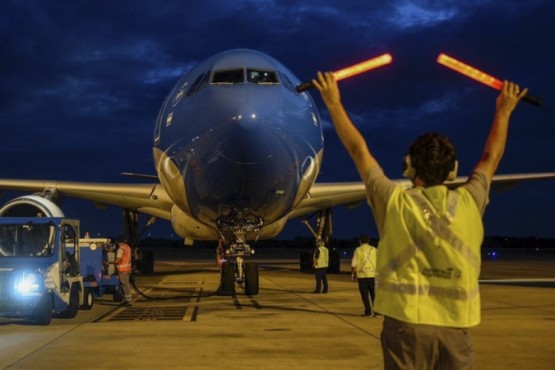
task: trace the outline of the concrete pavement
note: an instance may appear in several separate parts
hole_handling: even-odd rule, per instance
[[[341,274],[329,275],[330,290],[329,294],[310,294],[314,287],[314,275],[299,273],[298,252],[271,253],[279,259],[260,254],[260,295],[249,297],[238,291],[236,298],[212,295],[218,286],[219,274],[212,257],[213,251],[185,251],[175,260],[157,261],[155,274],[137,277],[137,285],[151,300],[139,295],[131,308],[118,308],[109,295],[98,299],[91,311],[80,311],[75,320],[55,319],[50,326],[41,327],[15,320],[0,319],[0,369],[63,369],[70,368],[93,369],[181,369],[382,369],[383,365],[379,337],[383,318],[360,317],[363,310],[356,284],[349,279],[347,260],[343,261]],[[548,283],[538,287],[484,282],[481,286],[482,298],[482,324],[471,330],[479,369],[551,369],[555,360],[555,284]],[[553,278],[554,261],[492,262],[484,261],[482,276],[488,280],[515,277]]]

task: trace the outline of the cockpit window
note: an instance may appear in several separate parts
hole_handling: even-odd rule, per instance
[[[275,84],[279,83],[276,72],[275,71],[250,68],[248,68],[247,71],[248,82],[258,84]]]
[[[210,75],[210,70],[199,75],[195,81],[191,84],[191,86],[187,92],[186,96],[190,96],[194,94],[200,90],[207,85]]]
[[[212,79],[212,84],[235,84],[244,82],[243,69],[230,69],[226,70],[220,70],[214,71]]]

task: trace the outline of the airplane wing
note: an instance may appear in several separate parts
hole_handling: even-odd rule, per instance
[[[76,198],[88,200],[100,206],[111,205],[127,209],[130,209],[164,219],[169,220],[173,202],[160,184],[96,183],[39,180],[0,179],[0,190],[7,190],[20,191],[34,193],[40,193],[48,190],[57,192],[60,196]]]
[[[341,205],[349,207],[357,207],[361,202],[366,200],[366,195],[364,186],[362,182],[352,182],[350,183],[320,183],[314,184],[310,191],[308,196],[289,214],[289,219],[313,213],[319,210]],[[496,192],[508,190],[523,182],[555,179],[555,172],[548,172],[545,173],[511,174],[503,175],[495,175],[492,181],[491,190]],[[467,177],[459,177],[454,180],[446,183],[448,187],[453,188],[462,184],[467,181]],[[412,186],[411,181],[406,179],[400,180],[392,180],[403,186],[409,187]]]
[[[55,191],[63,197],[70,197],[88,200],[100,206],[110,205],[133,210],[167,220],[171,217],[172,200],[159,183],[141,184],[117,183],[95,183],[39,180],[0,179],[0,190],[20,191],[34,193],[40,193],[46,190]],[[313,213],[320,210],[337,206],[355,207],[367,199],[363,182],[346,182],[344,183],[320,183],[314,184],[306,198],[288,215],[288,219],[294,218]],[[523,182],[555,179],[555,172],[541,173],[495,175],[492,183],[492,191],[498,191],[507,190]],[[459,177],[453,181],[446,184],[450,187],[455,187],[467,181],[467,177]],[[402,186],[410,187],[411,183],[408,179],[396,180]]]

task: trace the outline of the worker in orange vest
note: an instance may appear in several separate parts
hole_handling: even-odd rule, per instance
[[[132,296],[132,289],[130,281],[130,277],[132,270],[132,252],[131,248],[123,236],[119,236],[116,238],[116,242],[118,245],[118,249],[116,253],[116,257],[114,261],[108,263],[117,265],[117,268],[121,287],[124,295],[124,299],[120,305],[128,307],[131,306]]]

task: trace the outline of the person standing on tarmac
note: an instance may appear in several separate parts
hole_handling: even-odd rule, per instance
[[[328,292],[328,288],[327,271],[329,263],[329,252],[323,240],[318,240],[316,249],[313,256],[313,265],[315,273],[316,285],[314,292],[315,294],[324,293],[324,294]]]
[[[227,248],[223,238],[220,237],[218,240],[218,243],[216,251],[216,257],[217,263],[221,271],[223,264],[227,261],[227,257],[226,254]]]
[[[131,247],[127,243],[123,236],[119,236],[116,238],[116,242],[118,245],[118,249],[116,253],[116,257],[113,262],[109,262],[109,264],[115,264],[117,267],[120,283],[124,295],[124,299],[121,304],[123,306],[130,307],[132,304],[132,289],[130,281],[130,278],[132,270],[132,254]]]
[[[490,184],[505,150],[511,114],[528,90],[505,80],[496,101],[495,114],[482,156],[465,184],[451,190],[444,185],[445,180],[456,178],[457,161],[454,147],[446,137],[435,133],[422,135],[411,146],[404,160],[404,175],[412,180],[414,188],[406,189],[387,178],[381,167],[370,151],[364,138],[351,121],[342,104],[335,76],[331,72],[319,73],[312,82],[319,91],[329,112],[338,136],[349,153],[365,185],[368,202],[371,206],[380,236],[377,262],[375,310],[384,315],[381,339],[385,369],[474,369],[475,359],[468,328],[480,324],[480,300],[478,280],[481,261],[480,249],[484,235],[482,217],[487,204]]]
[[[364,305],[364,312],[363,316],[375,316],[375,312],[373,310],[373,306],[375,298],[375,285],[376,265],[377,249],[373,246],[369,244],[371,239],[366,235],[362,234],[359,238],[359,245],[354,251],[351,264],[352,276],[352,280],[357,280],[360,294]]]

